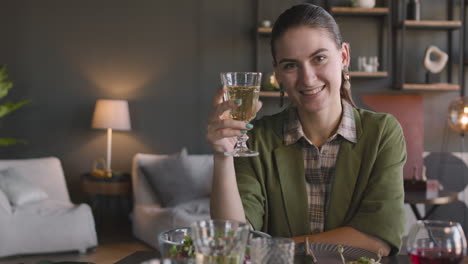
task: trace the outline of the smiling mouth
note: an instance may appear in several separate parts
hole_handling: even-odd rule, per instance
[[[309,90],[304,90],[299,92],[303,95],[314,95],[318,93],[324,89],[325,87],[325,85],[323,85],[323,86]]]

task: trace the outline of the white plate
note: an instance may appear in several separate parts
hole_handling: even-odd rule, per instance
[[[311,247],[319,263],[342,263],[340,256],[338,252],[338,244],[311,243]],[[344,251],[343,255],[346,261],[354,261],[361,257],[364,257],[377,259],[377,255],[369,251],[362,249],[349,246],[343,246]],[[305,255],[304,250],[304,244],[299,244],[296,250],[296,255]]]

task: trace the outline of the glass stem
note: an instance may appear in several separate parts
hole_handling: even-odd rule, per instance
[[[249,138],[246,133],[241,136],[238,136],[236,145],[235,150],[236,154],[238,152],[244,152],[248,150],[246,143]]]

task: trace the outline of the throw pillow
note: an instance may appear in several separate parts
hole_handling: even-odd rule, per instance
[[[206,162],[201,159],[191,161],[191,157],[185,152],[182,153],[168,156],[167,158],[146,164],[141,168],[143,173],[154,190],[160,199],[163,207],[173,207],[184,202],[209,195],[210,188],[205,187],[211,184],[211,178],[207,180],[201,178],[208,178],[200,176],[204,173],[204,166],[211,166],[211,170],[210,174],[212,174],[212,164],[205,165]],[[200,162],[194,164],[196,161]]]
[[[20,206],[27,203],[40,201],[48,198],[47,193],[39,187],[33,184],[26,178],[16,174],[12,168],[9,168],[4,170],[0,171],[0,188],[6,195],[13,206]]]
[[[1,190],[0,191],[0,207],[1,209],[11,213],[12,211],[10,203],[5,193]]]
[[[213,155],[189,155],[183,160],[185,168],[190,172],[193,190],[197,195],[196,199],[197,198],[209,197],[211,193],[212,180],[213,174]]]

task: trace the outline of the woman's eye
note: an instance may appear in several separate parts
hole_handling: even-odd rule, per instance
[[[292,63],[287,63],[283,65],[283,69],[286,70],[290,70],[295,68],[296,66],[296,64]]]
[[[325,60],[327,58],[324,56],[317,56],[313,59],[317,62],[321,62]]]

